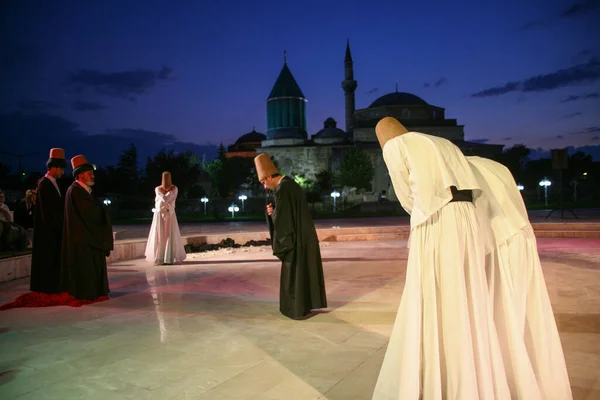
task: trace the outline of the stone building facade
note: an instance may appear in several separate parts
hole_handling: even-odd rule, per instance
[[[375,133],[375,125],[383,118],[389,116],[397,119],[410,130],[446,138],[456,144],[465,154],[492,157],[501,153],[504,146],[468,142],[464,140],[464,125],[459,125],[456,119],[447,119],[444,108],[432,105],[414,94],[396,91],[380,97],[364,109],[355,110],[355,91],[358,85],[353,73],[353,62],[349,43],[347,43],[344,61],[344,79],[341,84],[345,95],[346,131],[339,129],[335,120],[328,118],[321,130],[309,138],[306,129],[307,100],[287,65],[287,61],[284,55],[284,65],[267,100],[267,134],[259,147],[253,142],[252,148],[257,153],[268,153],[277,163],[282,172],[293,175],[300,175],[308,179],[314,180],[316,174],[324,170],[336,173],[347,150],[354,147],[362,149],[369,155],[376,173],[371,183],[371,192],[382,193],[394,198],[393,191],[389,177]],[[243,137],[235,143],[243,147]]]

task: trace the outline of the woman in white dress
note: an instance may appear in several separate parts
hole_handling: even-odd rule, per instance
[[[186,258],[186,254],[183,242],[181,237],[178,223],[175,211],[175,204],[178,193],[178,188],[172,184],[170,172],[165,171],[162,175],[162,185],[155,188],[155,204],[153,221],[151,227],[145,252],[146,260],[157,265],[181,263]]]
[[[404,289],[387,349],[373,395],[374,400],[507,400],[511,398],[497,335],[491,313],[485,274],[485,253],[475,208],[470,199],[480,188],[464,156],[456,146],[446,139],[415,132],[408,132],[397,120],[387,117],[378,123],[376,131],[395,192],[401,204],[411,216],[410,247]]]

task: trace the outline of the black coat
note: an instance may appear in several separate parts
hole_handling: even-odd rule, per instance
[[[109,294],[106,258],[113,248],[112,226],[105,206],[75,181],[69,188],[65,196],[65,212],[63,230],[61,278],[61,289],[79,299],[92,300]]]
[[[38,183],[34,216],[34,227],[30,287],[31,291],[47,293],[60,293],[60,257],[64,210],[64,199],[53,184],[48,178],[44,177]]]
[[[280,312],[290,318],[295,319],[301,318],[315,309],[327,307],[323,269],[318,238],[303,190],[294,180],[285,176],[275,190],[275,208],[271,218],[270,229],[272,241],[273,254],[282,261],[280,283]]]

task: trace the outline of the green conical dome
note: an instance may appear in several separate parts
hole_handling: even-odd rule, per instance
[[[286,63],[284,65],[269,95],[268,100],[277,98],[282,97],[286,97],[305,98],[298,84],[292,74]]]

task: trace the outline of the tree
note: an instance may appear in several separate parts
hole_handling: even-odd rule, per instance
[[[318,192],[321,195],[328,195],[332,192],[334,185],[334,176],[329,170],[323,170],[316,174],[316,184],[314,190]]]
[[[529,161],[529,157],[531,150],[522,144],[517,144],[510,148],[505,150],[501,156],[499,161],[503,164],[510,170],[514,177],[517,182],[522,181],[525,177],[525,167]]]
[[[345,186],[351,187],[355,187],[358,189],[369,189],[371,185],[371,181],[374,176],[374,168],[370,159],[367,153],[361,149],[357,148],[350,148],[342,160],[340,167],[340,183]]]
[[[189,151],[177,154],[171,149],[168,153],[165,149],[161,149],[154,158],[148,157],[146,165],[146,189],[151,190],[160,184],[163,171],[168,171],[171,173],[173,184],[178,187],[180,196],[187,197],[187,193],[196,183],[202,172],[198,162],[199,158],[193,152]]]
[[[136,147],[132,142],[129,147],[120,155],[116,168],[111,168],[107,170],[112,182],[112,189],[118,193],[127,194],[137,194],[140,186],[139,178],[140,174],[138,167],[138,155]]]

